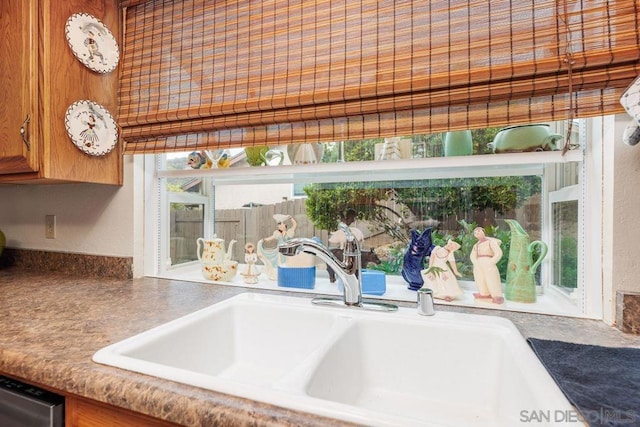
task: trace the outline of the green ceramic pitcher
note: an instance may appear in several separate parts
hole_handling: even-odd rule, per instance
[[[512,219],[506,219],[505,222],[509,225],[511,232],[511,236],[506,278],[505,298],[512,301],[519,302],[531,303],[536,301],[536,291],[535,274],[540,264],[548,252],[548,247],[543,241],[536,241],[530,242],[529,236],[518,222]],[[541,251],[536,261],[533,260],[533,254],[537,247]]]

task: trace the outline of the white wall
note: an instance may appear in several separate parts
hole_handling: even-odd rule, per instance
[[[93,184],[17,185],[0,185],[0,228],[7,237],[7,247],[88,254],[127,257],[134,256],[134,208],[136,204],[134,199],[133,160],[129,155],[124,157],[124,183],[123,187]],[[56,239],[45,239],[45,215],[56,215],[57,235]]]
[[[607,146],[614,149],[614,174],[613,189],[614,203],[612,227],[613,249],[612,272],[612,281],[614,296],[616,291],[627,291],[640,292],[640,233],[640,144],[633,146],[629,146],[622,143],[622,136],[624,128],[631,118],[627,114],[616,116],[615,133],[618,139]]]

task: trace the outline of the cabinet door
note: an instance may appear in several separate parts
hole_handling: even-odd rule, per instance
[[[37,52],[38,30],[37,0],[1,0],[0,5],[0,88],[0,167],[0,174],[16,173],[37,171],[39,167],[38,156],[38,131],[37,88]]]
[[[65,425],[68,427],[177,427],[177,425],[166,421],[149,417],[145,415],[133,412],[75,396],[67,396],[65,402]]]

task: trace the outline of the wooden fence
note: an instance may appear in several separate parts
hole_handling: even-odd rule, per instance
[[[296,237],[318,237],[327,245],[329,234],[326,230],[316,229],[313,224],[307,217],[304,199],[293,199],[270,205],[236,209],[216,210],[215,215],[215,232],[217,237],[225,239],[227,245],[233,239],[238,240],[233,250],[233,259],[243,262],[244,258],[244,245],[248,242],[256,243],[260,240],[272,235],[277,225],[273,218],[274,214],[290,215],[297,221]],[[275,247],[275,241],[266,243],[267,246]]]
[[[197,246],[196,239],[203,236],[204,220],[204,211],[201,209],[185,209],[181,210],[170,210],[170,252],[172,260],[172,264],[176,264],[197,259]]]
[[[319,237],[323,243],[328,244],[329,233],[325,230],[316,229],[313,224],[307,217],[304,199],[294,199],[271,205],[259,206],[248,208],[215,210],[215,226],[214,231],[217,237],[225,240],[227,247],[232,240],[237,240],[232,249],[232,259],[244,262],[244,247],[247,242],[251,242],[255,244],[260,240],[272,235],[277,225],[273,217],[274,213],[290,215],[297,221],[296,237]],[[172,264],[198,259],[197,258],[197,239],[203,236],[203,211],[198,209],[172,210],[170,218]],[[266,247],[275,247],[276,241],[266,243]]]

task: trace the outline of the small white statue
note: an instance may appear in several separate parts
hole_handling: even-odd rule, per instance
[[[255,246],[252,242],[248,242],[245,246],[245,261],[246,267],[245,271],[241,274],[245,283],[249,284],[253,284],[257,283],[259,274],[255,265],[257,261],[257,254],[255,251]]]

